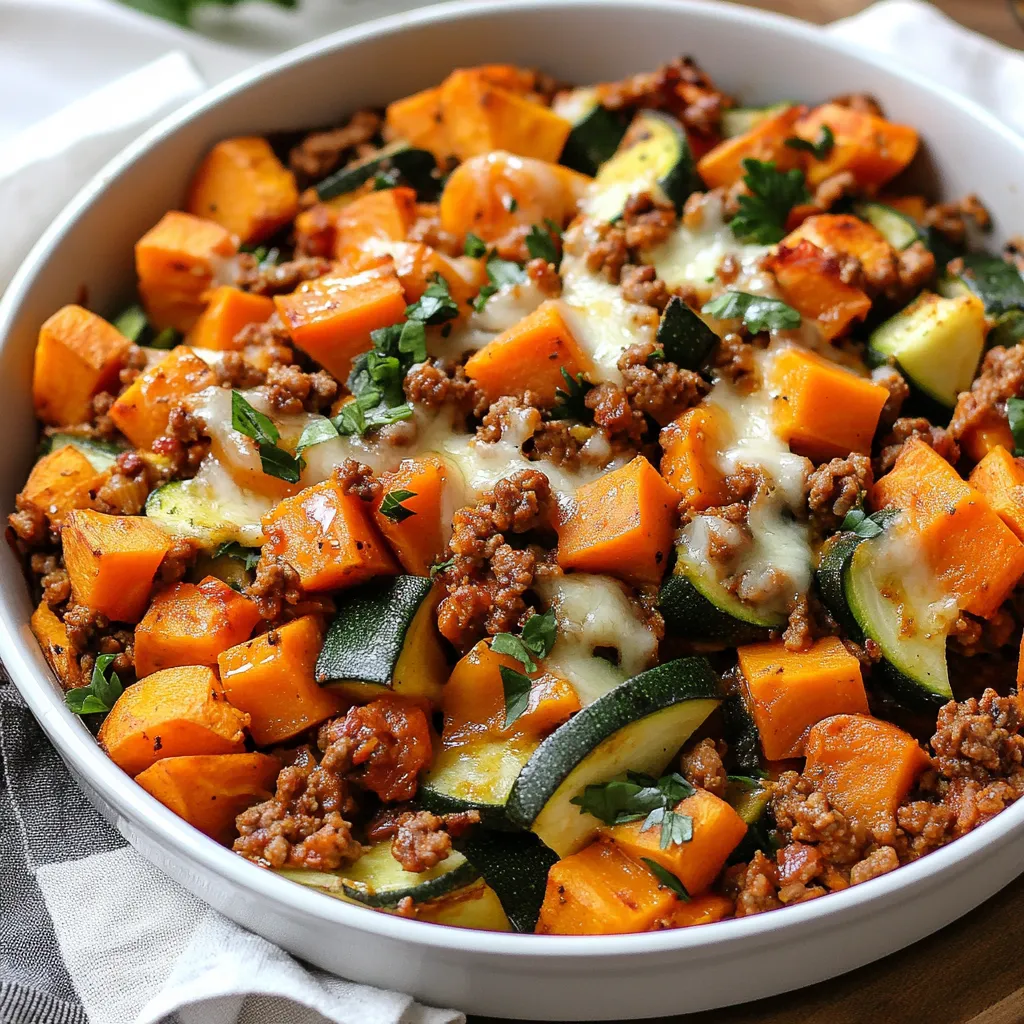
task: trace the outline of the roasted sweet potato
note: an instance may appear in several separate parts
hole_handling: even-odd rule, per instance
[[[75,425],[90,420],[91,398],[102,391],[117,391],[118,377],[131,343],[111,324],[80,306],[68,304],[49,318],[41,327],[36,348],[33,376],[33,397],[36,414],[44,423],[57,426]]]
[[[128,687],[117,701],[99,729],[98,739],[110,758],[124,771],[133,777],[163,758],[187,755],[240,753],[244,751],[244,729],[249,725],[249,716],[229,704],[215,671],[205,666],[186,666],[168,669],[151,675]]]
[[[1003,446],[994,446],[971,472],[969,482],[986,498],[993,509],[1020,540],[1024,540],[1024,460],[1014,457]]]
[[[207,305],[188,334],[187,343],[196,348],[219,350],[240,350],[245,346],[237,337],[240,331],[248,325],[266,322],[274,312],[275,307],[271,298],[246,292],[240,289],[225,285],[215,289],[210,293]]]
[[[31,616],[30,624],[32,631],[42,650],[47,662],[64,690],[68,690],[86,685],[77,657],[74,653],[68,638],[66,629],[63,623],[45,601],[41,601]]]
[[[793,249],[803,240],[807,240],[823,250],[829,249],[857,259],[869,280],[884,280],[886,276],[895,273],[896,267],[895,255],[892,248],[879,231],[865,221],[850,214],[819,214],[808,218],[785,238],[782,244]]]
[[[335,217],[336,239],[336,255],[343,260],[348,252],[362,250],[368,241],[374,239],[400,241],[407,239],[409,231],[416,219],[416,192],[410,188],[401,187],[371,192],[346,205]]]
[[[805,107],[793,106],[761,122],[746,133],[724,140],[699,159],[697,166],[698,172],[709,188],[731,186],[744,176],[743,160],[773,161],[778,169],[783,170],[802,167],[803,153],[786,145],[786,140],[793,136],[795,123],[807,112]]]
[[[443,531],[447,524],[442,521],[445,506],[443,500],[449,476],[444,462],[436,456],[425,455],[403,461],[398,470],[381,475],[382,493],[374,508],[374,519],[379,529],[392,548],[405,571],[414,575],[427,576],[431,567],[438,559],[444,547]],[[380,510],[387,497],[403,491],[411,492],[409,497],[402,498],[400,504],[405,511],[386,515]]]
[[[76,509],[85,509],[93,507],[97,490],[108,475],[106,471],[97,470],[83,453],[70,444],[47,454],[36,463],[21,493],[21,498],[44,511],[54,527],[60,527],[69,512]]]
[[[663,452],[660,469],[665,482],[678,491],[688,508],[698,512],[714,506],[727,504],[728,498],[723,475],[715,461],[721,443],[718,437],[718,416],[715,407],[700,405],[687,410],[661,431],[660,442]]]

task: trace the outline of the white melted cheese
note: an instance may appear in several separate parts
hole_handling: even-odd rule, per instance
[[[554,611],[557,627],[556,642],[545,661],[548,670],[568,680],[575,688],[582,704],[588,705],[625,680],[649,667],[657,653],[658,641],[647,627],[639,609],[628,597],[623,584],[608,576],[573,573],[539,578],[533,586],[543,602]],[[617,651],[617,664],[595,654],[597,649]]]
[[[466,353],[480,349],[504,331],[518,323],[539,307],[546,297],[533,278],[519,283],[504,286],[488,299],[482,310],[472,312],[463,320],[453,326],[446,338],[441,327],[428,328],[427,343],[428,352],[433,356],[454,360]]]
[[[588,375],[593,383],[623,383],[617,363],[624,350],[634,343],[654,341],[657,319],[651,308],[624,300],[620,287],[588,270],[583,257],[566,253],[561,268],[563,290],[560,302],[561,311],[567,327],[592,364],[592,369]]]

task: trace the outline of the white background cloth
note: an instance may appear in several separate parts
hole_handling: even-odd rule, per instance
[[[146,16],[107,0],[0,0],[0,217],[5,237],[0,252],[0,291],[42,229],[87,178],[144,129],[207,87],[271,54],[355,22],[416,6],[415,0],[305,0],[298,14],[264,4],[201,12],[202,35]],[[459,1012],[423,1009],[404,996],[355,985],[306,969],[268,943],[233,926],[159,874],[128,847],[39,866],[32,871],[53,922],[60,951],[90,1024],[149,1024],[175,1018],[187,1024],[316,1024],[325,1020],[348,1024],[453,1024],[464,1019]],[[899,58],[900,63],[975,98],[1024,134],[1024,56],[962,29],[922,0],[884,0],[862,14],[831,25],[827,31]]]

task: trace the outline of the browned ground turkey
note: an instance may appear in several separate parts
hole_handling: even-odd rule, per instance
[[[710,738],[705,738],[684,752],[681,759],[681,771],[685,779],[695,787],[705,789],[720,798],[724,798],[727,780],[727,776],[718,742]]]
[[[903,405],[910,395],[910,387],[900,372],[892,366],[882,366],[875,369],[871,376],[873,382],[886,388],[888,392],[888,397],[880,415],[876,433],[883,435],[888,434],[899,417]]]
[[[905,443],[912,438],[918,438],[931,446],[935,451],[952,464],[957,462],[960,454],[959,447],[954,437],[952,423],[949,429],[934,426],[924,417],[901,417],[894,422],[891,432],[878,443],[879,454],[874,463],[874,472],[876,477],[882,476],[893,467]]]
[[[335,129],[307,134],[289,153],[289,167],[303,180],[314,180],[322,178],[346,161],[358,155],[355,151],[372,140],[381,128],[382,120],[379,114],[369,109],[354,114],[345,125]]]
[[[330,272],[336,265],[329,259],[318,257],[300,257],[280,264],[258,263],[252,255],[243,254],[239,259],[242,266],[237,286],[254,294],[269,296],[288,293],[295,290],[301,283],[321,277]]]
[[[1024,391],[1024,346],[1015,346],[1008,349],[997,345],[986,353],[979,373],[968,392],[962,393],[957,403],[949,428],[949,433],[957,441],[972,427],[976,426],[993,412],[1004,414],[1007,399],[1020,396]]]
[[[439,816],[427,811],[406,811],[397,818],[392,845],[392,854],[405,871],[420,872],[428,870],[448,857],[452,848],[452,836],[456,837],[481,820],[478,811],[471,811]]]
[[[618,361],[618,367],[623,375],[626,398],[633,409],[652,418],[661,426],[666,425],[687,409],[698,403],[711,389],[699,373],[679,367],[674,363],[663,358],[653,358],[658,348],[653,341],[633,345],[627,348]]]
[[[966,239],[968,222],[972,220],[978,229],[985,230],[991,225],[991,218],[988,211],[975,194],[969,194],[958,200],[936,204],[925,212],[925,227],[933,227],[954,244],[962,244]]]
[[[408,401],[434,411],[451,402],[467,415],[479,418],[488,410],[489,402],[474,382],[467,378],[462,367],[457,367],[440,360],[429,360],[412,368],[406,375],[403,386]]]
[[[846,515],[857,505],[858,501],[873,485],[873,476],[870,458],[854,453],[845,458],[835,458],[813,470],[808,479],[808,506],[811,522],[820,536],[826,536],[838,529]]]

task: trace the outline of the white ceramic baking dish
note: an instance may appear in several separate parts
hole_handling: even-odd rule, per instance
[[[815,100],[858,90],[878,95],[893,118],[916,125],[928,144],[925,169],[949,197],[976,190],[994,212],[997,239],[1023,227],[1024,141],[973,104],[835,41],[803,23],[730,5],[670,0],[494,0],[434,7],[349,30],[294,51],[216,89],[145,135],[87,186],[40,240],[0,303],[0,402],[5,410],[5,442],[0,448],[0,507],[6,515],[30,465],[36,440],[29,384],[37,328],[56,308],[86,293],[91,307],[108,312],[131,294],[133,242],[179,200],[191,170],[210,144],[225,136],[332,123],[357,108],[386,101],[437,82],[451,67],[499,60],[539,66],[565,79],[587,82],[647,69],[679,53],[694,54],[720,85],[752,104],[787,98]],[[361,910],[277,878],[202,837],[140,789],[103,755],[79,720],[69,713],[28,628],[30,600],[15,559],[5,546],[0,555],[0,655],[11,677],[92,801],[145,857],[222,913],[305,959],[349,978],[410,992],[424,1001],[497,1016],[557,1020],[632,1018],[700,1010],[770,995],[836,975],[894,951],[959,917],[1010,881],[1024,866],[1024,801],[959,841],[909,866],[842,893],[762,916],[689,929],[610,937],[540,937],[449,929]]]

